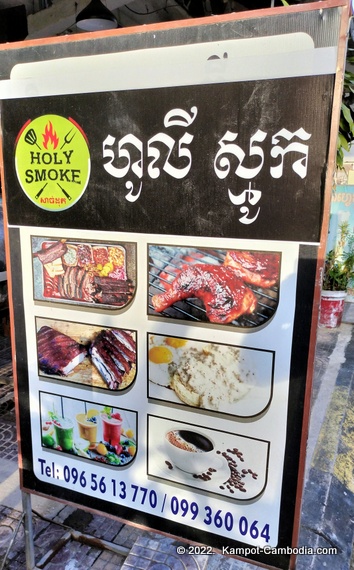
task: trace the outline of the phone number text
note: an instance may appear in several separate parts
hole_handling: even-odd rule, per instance
[[[181,499],[174,495],[170,496],[158,492],[154,489],[141,486],[131,483],[127,484],[125,481],[98,475],[94,473],[87,474],[85,470],[80,470],[75,467],[64,466],[59,468],[56,464],[39,458],[40,469],[41,475],[53,479],[64,479],[65,483],[70,484],[81,489],[89,489],[102,495],[111,496],[115,499],[132,504],[138,507],[144,506],[149,508],[157,514],[163,513],[184,519],[186,524],[193,521],[201,521],[211,532],[215,529],[224,529],[232,535],[240,535],[244,541],[261,539],[266,545],[271,539],[271,529],[268,523],[261,523],[257,520],[250,520],[244,516],[236,516],[230,511],[220,509],[216,510],[207,505],[202,507],[195,501],[188,501],[184,498]]]

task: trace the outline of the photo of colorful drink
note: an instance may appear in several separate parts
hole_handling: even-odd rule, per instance
[[[50,393],[40,392],[41,426],[41,444],[43,449],[49,449],[55,452],[64,453],[117,467],[123,467],[132,462],[137,453],[137,413],[126,409],[119,409],[104,405],[61,396]]]
[[[114,447],[119,446],[121,438],[122,426],[123,421],[121,416],[118,412],[114,413],[105,412],[101,414],[103,433],[103,440],[107,443]]]
[[[58,417],[53,418],[53,422],[57,444],[57,445],[61,447],[63,451],[70,451],[73,449],[74,439],[74,424],[72,420],[68,418]]]
[[[94,449],[98,440],[97,435],[98,421],[99,413],[95,410],[90,410],[86,413],[80,413],[76,415],[76,418],[79,434],[80,437],[90,442],[89,449]]]

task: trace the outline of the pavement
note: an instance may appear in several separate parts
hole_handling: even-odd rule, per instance
[[[337,549],[336,555],[304,554],[297,557],[296,570],[354,570],[352,557],[354,532],[354,304],[347,304],[342,325],[335,329],[318,328],[312,403],[300,531],[298,546],[316,549],[320,547]],[[209,556],[177,555],[176,540],[99,515],[94,515],[78,508],[33,495],[25,495],[32,500],[35,568],[47,570],[133,570],[254,570],[260,566],[216,554]],[[15,419],[10,381],[1,379],[5,402],[0,402],[0,570],[26,570],[26,533],[23,521],[23,497],[19,488]],[[2,352],[0,348],[0,374]]]

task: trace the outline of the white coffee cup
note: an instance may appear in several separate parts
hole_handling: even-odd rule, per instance
[[[165,435],[165,448],[169,457],[177,468],[185,472],[193,474],[200,474],[207,471],[210,468],[214,468],[218,461],[218,457],[215,451],[215,445],[213,440],[202,432],[196,429],[187,429],[183,427],[175,427],[167,431]]]

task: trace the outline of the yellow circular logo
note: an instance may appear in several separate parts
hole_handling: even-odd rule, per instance
[[[86,135],[78,124],[71,118],[66,118],[56,115],[44,115],[27,122],[22,128],[17,138],[15,152],[16,173],[21,186],[28,198],[40,208],[51,211],[59,211],[67,209],[74,205],[82,196],[88,184],[90,173],[90,155]]]

